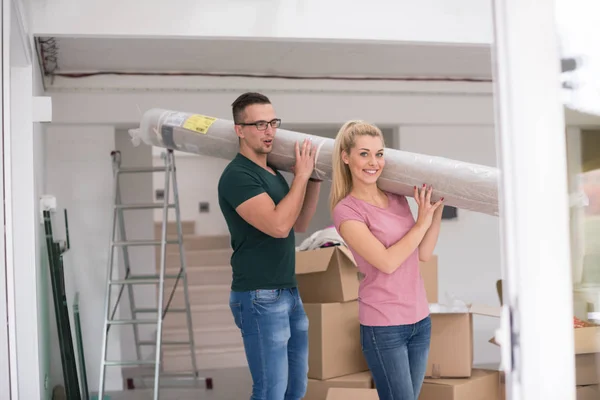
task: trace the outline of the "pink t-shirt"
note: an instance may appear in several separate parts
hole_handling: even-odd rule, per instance
[[[418,249],[414,251],[392,274],[386,274],[370,264],[350,247],[360,272],[364,274],[364,279],[360,281],[359,292],[359,320],[361,324],[368,326],[384,326],[413,324],[421,320],[429,315],[429,307],[424,286],[419,267]],[[337,204],[333,211],[334,224],[338,232],[342,222],[349,220],[356,220],[365,223],[376,238],[387,248],[398,242],[415,225],[415,220],[412,214],[406,197],[386,192],[389,200],[388,208],[384,209],[365,202],[349,195]]]

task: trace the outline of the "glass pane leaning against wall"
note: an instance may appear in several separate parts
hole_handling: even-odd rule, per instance
[[[558,31],[561,46],[562,78],[564,102],[568,110],[566,137],[570,201],[570,221],[575,343],[575,377],[578,400],[600,399],[600,45],[597,39],[600,35],[600,4],[591,0],[555,0]]]

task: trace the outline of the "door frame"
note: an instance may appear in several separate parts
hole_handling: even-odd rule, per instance
[[[554,2],[542,2],[534,0],[494,0],[494,63],[497,140],[497,152],[501,174],[499,192],[503,278],[504,304],[501,327],[496,339],[501,343],[503,368],[506,373],[506,393],[508,399],[550,399],[575,400],[574,332],[572,322],[573,308],[567,176],[567,154],[565,136],[565,121],[560,82],[561,67]]]

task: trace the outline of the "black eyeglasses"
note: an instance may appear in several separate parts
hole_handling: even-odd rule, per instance
[[[276,128],[280,127],[281,123],[281,119],[274,119],[270,121],[258,121],[251,123],[239,123],[236,125],[247,126],[256,126],[257,130],[262,131],[266,130],[269,124],[272,128]]]

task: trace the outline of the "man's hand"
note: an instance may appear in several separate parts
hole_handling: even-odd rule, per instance
[[[296,162],[292,170],[296,178],[308,180],[311,176],[314,168],[315,163],[315,159],[316,147],[312,145],[311,139],[305,139],[301,147],[296,141],[295,146]]]

